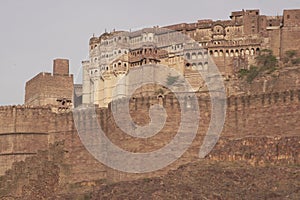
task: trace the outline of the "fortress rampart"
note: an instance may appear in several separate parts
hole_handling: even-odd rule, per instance
[[[49,107],[12,106],[0,107],[0,135],[1,139],[0,160],[0,174],[4,175],[5,171],[11,168],[13,162],[20,161],[37,154],[39,150],[46,149],[57,141],[64,141],[64,163],[60,169],[60,183],[73,183],[83,181],[91,181],[105,178],[109,180],[123,180],[164,174],[169,170],[191,161],[198,159],[198,153],[210,121],[210,100],[207,96],[199,95],[198,99],[200,111],[200,125],[196,138],[186,153],[178,160],[170,166],[152,174],[130,174],[119,172],[101,164],[85,149],[80,140],[75,127],[72,112],[64,113],[53,113]],[[272,143],[283,140],[288,142],[290,140],[281,138],[293,138],[293,145],[300,146],[295,140],[299,134],[300,126],[300,90],[287,91],[247,96],[232,96],[227,99],[227,111],[225,125],[219,143],[208,157],[212,159],[225,159],[231,152],[220,157],[219,153],[228,141],[234,140],[238,149],[247,144],[251,151],[256,151],[256,143],[262,138],[269,138]],[[163,105],[168,115],[164,128],[155,136],[145,139],[134,138],[122,132],[120,128],[115,124],[110,108],[97,108],[96,111],[99,123],[110,140],[123,149],[134,152],[148,152],[162,147],[172,140],[178,129],[182,109],[193,109],[194,104],[184,108],[180,107],[175,97],[171,95],[166,95],[162,99],[155,96],[144,98],[140,97],[130,98],[130,114],[135,123],[142,125],[149,123],[148,111],[151,105],[159,103]],[[299,162],[299,154],[286,154],[285,150],[282,156],[276,157],[291,162]],[[96,128],[97,124],[89,124],[89,120],[82,124],[90,131]],[[247,157],[231,155],[229,159],[247,159]],[[81,120],[88,119],[91,115],[82,113]],[[194,123],[193,119],[185,119],[189,123]],[[125,113],[120,110],[118,114],[122,117]],[[246,138],[257,138],[250,141]],[[268,148],[268,144],[261,147]],[[119,100],[121,104],[125,100]],[[188,105],[187,99],[184,105]]]

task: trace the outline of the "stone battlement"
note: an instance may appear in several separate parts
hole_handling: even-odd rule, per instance
[[[60,141],[65,141],[65,152],[67,152],[65,160],[69,170],[68,175],[64,175],[64,181],[70,183],[82,181],[91,181],[103,178],[108,178],[114,180],[122,180],[133,179],[144,176],[140,175],[130,175],[112,170],[104,166],[92,157],[83,146],[77,132],[74,122],[74,117],[72,112],[64,113],[53,113],[50,107],[44,106],[39,107],[19,105],[20,106],[4,106],[0,107],[0,123],[3,124],[0,128],[0,164],[0,174],[4,174],[5,171],[10,168],[13,162],[24,160],[26,157],[34,155],[40,149],[47,149],[50,144]],[[227,98],[227,109],[224,127],[221,137],[226,138],[261,137],[266,137],[270,136],[275,137],[287,137],[294,136],[298,134],[300,115],[300,90],[291,90],[289,91],[275,92],[267,94],[247,95],[232,96]],[[129,105],[131,116],[134,122],[142,125],[149,123],[149,106],[156,104],[160,104],[164,106],[168,117],[164,128],[156,135],[146,140],[135,139],[129,136],[115,124],[110,105],[108,108],[96,108],[97,117],[99,124],[109,138],[117,145],[127,150],[137,152],[151,151],[161,147],[170,141],[177,129],[179,124],[182,109],[192,109],[193,105],[188,108],[180,108],[177,99],[171,94],[144,97],[131,97],[129,101]],[[211,110],[210,97],[206,94],[197,94],[200,111],[200,126],[195,141],[191,146],[189,151],[175,164],[157,173],[159,174],[164,173],[190,161],[197,157],[200,145],[210,120]],[[88,127],[87,131],[92,130],[99,125],[90,123],[82,123],[83,127]],[[92,116],[83,111],[80,120],[88,119]],[[121,117],[125,114],[121,109],[118,113]],[[117,103],[124,104],[125,100],[119,99]],[[187,95],[184,106],[189,101]],[[193,119],[190,123],[194,123]]]

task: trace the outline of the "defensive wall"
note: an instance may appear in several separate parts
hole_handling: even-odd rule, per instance
[[[85,148],[82,144],[77,133],[72,112],[64,113],[53,113],[50,107],[10,106],[0,108],[0,143],[0,174],[4,175],[7,170],[11,168],[13,162],[28,160],[41,150],[47,150],[50,144],[60,141],[64,142],[63,164],[57,163],[60,167],[59,183],[63,184],[104,179],[116,181],[160,175],[183,164],[198,159],[198,153],[210,121],[210,99],[204,95],[198,95],[198,100],[200,111],[200,123],[197,135],[190,147],[181,158],[169,166],[154,173],[142,174],[130,174],[116,171],[98,162]],[[300,111],[300,90],[287,91],[247,96],[232,96],[227,99],[227,108],[225,125],[218,144],[207,158],[218,160],[251,159],[256,162],[255,151],[272,152],[274,156],[267,157],[261,154],[266,161],[273,159],[287,160],[292,163],[299,163],[299,156],[295,150],[299,149]],[[188,98],[184,100],[186,106],[181,109],[174,95],[167,95],[159,99],[158,96],[130,98],[130,113],[132,118],[137,124],[142,125],[149,123],[148,111],[150,106],[158,103],[164,106],[168,116],[164,128],[156,135],[146,139],[140,139],[132,137],[126,134],[116,125],[110,108],[97,108],[96,111],[99,123],[108,137],[113,143],[126,150],[134,152],[149,152],[160,148],[169,143],[177,132],[180,120],[181,112],[189,109],[193,110],[194,105],[190,104]],[[79,119],[83,122],[80,126],[86,127],[86,131],[94,131],[98,124],[90,124],[90,113],[83,112]],[[125,117],[125,113],[120,109],[117,114]],[[186,118],[187,123],[195,123],[193,119]],[[48,160],[55,155],[47,155]],[[229,146],[233,142],[235,147]],[[250,157],[248,151],[253,152]],[[267,143],[262,143],[265,139]],[[123,104],[124,100],[119,101]]]

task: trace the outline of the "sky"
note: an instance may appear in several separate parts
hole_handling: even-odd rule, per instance
[[[260,9],[261,14],[268,15],[282,15],[283,9],[300,9],[300,0],[253,0],[249,1],[241,0],[212,0],[208,1],[196,0],[153,0],[149,1],[135,0],[85,0],[83,1],[75,0],[0,0],[0,105],[7,105],[24,104],[25,83],[40,72],[52,72],[53,59],[58,58],[66,58],[70,60],[70,71],[74,76],[75,83],[81,83],[81,61],[88,59],[88,45],[90,37],[94,34],[98,36],[106,30],[109,32],[114,29],[128,31],[148,27],[169,25],[184,22],[195,22],[200,19],[229,19],[230,12],[245,9]]]

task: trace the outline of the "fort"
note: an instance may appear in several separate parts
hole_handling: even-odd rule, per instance
[[[89,123],[90,113],[83,111],[80,116],[74,115],[73,108],[83,104],[96,104],[97,121],[108,138],[119,147],[131,152],[151,152],[168,144],[177,132],[183,110],[193,109],[194,104],[189,106],[188,99],[184,100],[186,107],[180,107],[178,101],[172,92],[161,93],[159,97],[154,92],[143,95],[135,94],[128,98],[131,117],[135,123],[142,125],[149,124],[149,108],[155,104],[162,104],[167,114],[166,124],[158,134],[146,139],[134,138],[123,132],[114,120],[111,108],[112,93],[110,88],[115,87],[116,80],[111,78],[124,76],[129,70],[148,63],[162,63],[178,70],[187,78],[192,75],[193,66],[209,71],[205,63],[208,56],[212,57],[225,79],[229,77],[231,83],[225,83],[227,89],[242,82],[236,81],[238,69],[249,68],[261,50],[270,49],[280,62],[285,56],[285,52],[294,49],[299,56],[300,41],[298,36],[300,32],[300,10],[285,10],[282,16],[268,16],[260,15],[258,10],[245,10],[231,13],[230,20],[222,21],[203,20],[190,24],[180,24],[164,27],[167,30],[178,31],[188,35],[203,47],[202,52],[183,51],[179,45],[163,47],[156,46],[145,40],[143,45],[139,44],[145,36],[147,40],[158,38],[156,28],[143,30],[123,35],[120,41],[126,38],[144,48],[125,48],[121,49],[107,48],[103,52],[102,47],[118,41],[122,32],[105,33],[101,36],[90,38],[90,60],[83,62],[83,85],[73,85],[73,76],[69,74],[69,62],[65,59],[54,59],[53,73],[40,73],[26,83],[25,105],[0,106],[0,193],[0,194],[13,193],[17,196],[24,196],[24,189],[31,183],[37,184],[42,176],[52,185],[46,190],[51,194],[59,188],[65,188],[78,183],[93,186],[100,180],[115,181],[133,180],[147,177],[160,176],[183,165],[199,159],[198,154],[209,124],[211,115],[211,100],[205,91],[195,90],[200,110],[200,123],[196,138],[182,157],[167,167],[152,173],[134,174],[117,171],[101,163],[90,154],[81,142],[74,119],[84,123],[79,125],[88,132],[97,128],[98,124]],[[281,68],[276,76],[272,74],[256,80],[238,93],[228,95],[225,124],[218,143],[205,159],[209,160],[246,161],[253,165],[268,163],[274,164],[282,162],[300,165],[299,147],[300,143],[299,133],[300,129],[300,95],[299,64],[291,67]],[[124,98],[115,100],[116,105],[124,103]],[[120,109],[118,113],[121,117],[127,115]],[[194,123],[193,119],[185,119],[188,124]],[[92,87],[98,80],[97,87]],[[168,31],[158,34],[171,33]]]
[[[283,10],[283,16],[270,16],[260,15],[259,10],[241,10],[243,11],[232,12],[229,20],[220,21],[204,20],[189,24],[185,23],[168,26],[160,28],[159,27],[147,28],[133,32],[117,31],[103,34],[99,37],[92,37],[90,40],[90,59],[82,62],[83,70],[83,104],[91,103],[99,105],[101,107],[107,107],[108,103],[114,98],[112,88],[116,88],[119,80],[131,69],[140,66],[148,64],[163,64],[175,69],[185,76],[187,80],[196,75],[195,71],[209,71],[209,63],[208,54],[212,57],[214,62],[218,67],[225,79],[231,79],[237,76],[237,72],[241,69],[249,69],[254,62],[255,58],[261,50],[268,49],[272,51],[274,56],[280,60],[284,60],[287,51],[295,50],[299,56],[300,41],[298,36],[300,32],[299,23],[300,10]],[[204,84],[200,81],[192,81],[193,91],[198,91]],[[191,46],[191,44],[198,44],[198,47]],[[185,34],[186,38],[178,33]],[[122,93],[126,94],[126,88]],[[189,39],[193,39],[192,43]]]

